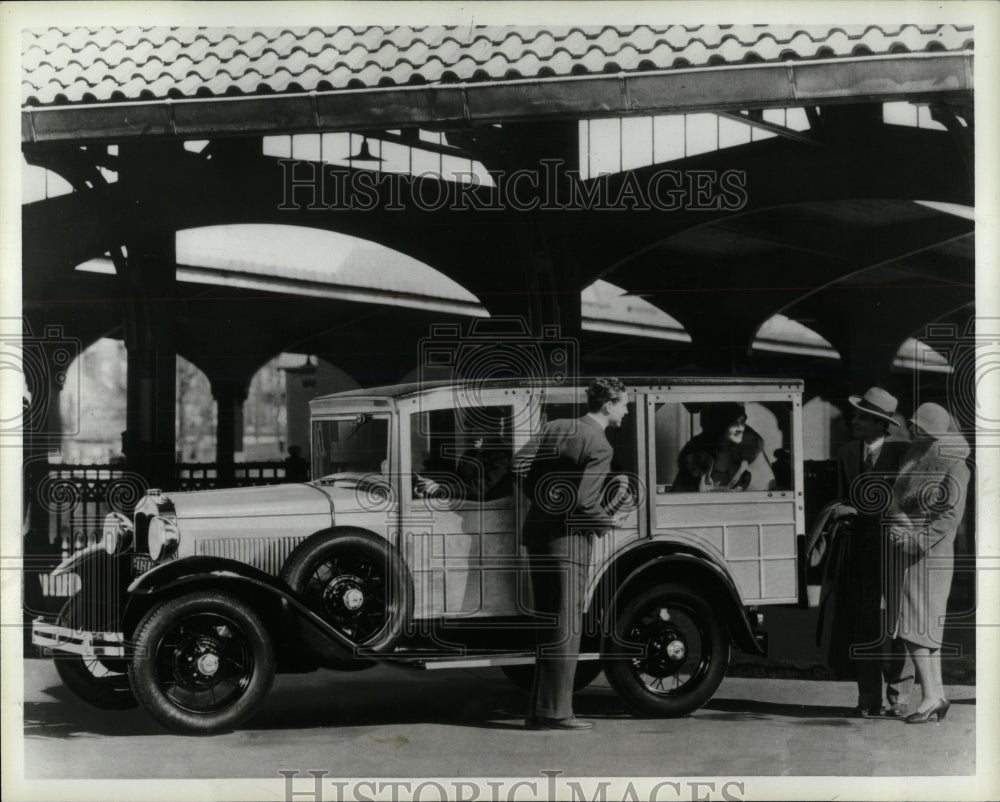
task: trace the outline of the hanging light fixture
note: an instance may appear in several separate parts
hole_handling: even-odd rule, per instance
[[[282,369],[288,374],[299,377],[302,388],[311,388],[316,386],[316,379],[318,371],[318,358],[314,355],[307,355],[305,361],[302,365],[295,367],[287,367]]]
[[[370,150],[367,137],[363,137],[358,153],[347,157],[347,162],[380,162],[384,161],[381,157],[373,155]]]

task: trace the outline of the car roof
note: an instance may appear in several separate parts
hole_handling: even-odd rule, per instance
[[[397,399],[444,387],[453,387],[457,389],[476,389],[512,387],[520,388],[541,387],[551,388],[574,387],[585,387],[596,376],[586,376],[572,382],[526,378],[520,379],[512,378],[456,380],[434,380],[410,382],[349,390],[317,397],[313,401],[379,397]],[[658,388],[665,386],[734,386],[757,385],[784,386],[801,388],[803,381],[795,378],[712,376],[683,375],[679,376],[618,376],[627,387]]]

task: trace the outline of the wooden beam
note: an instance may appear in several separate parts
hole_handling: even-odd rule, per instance
[[[537,79],[280,94],[29,107],[21,109],[22,142],[109,142],[149,138],[192,139],[266,134],[396,129],[432,125],[480,126],[494,123],[587,119],[709,111],[730,111],[899,100],[964,102],[973,90],[972,51],[957,53],[919,53],[763,63]]]
[[[823,143],[814,137],[777,124],[771,123],[761,118],[740,112],[733,112],[719,111],[718,116],[740,122],[750,126],[756,127],[794,141],[815,146]]]

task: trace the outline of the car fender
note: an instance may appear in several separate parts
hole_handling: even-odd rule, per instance
[[[355,644],[305,605],[283,581],[248,564],[222,557],[200,556],[171,561],[155,567],[136,579],[129,587],[129,600],[124,613],[122,625],[126,637],[130,636],[141,618],[157,601],[204,587],[216,590],[228,588],[237,593],[248,592],[256,596],[264,595],[279,606],[284,615],[302,618],[326,635],[352,650],[356,650]]]
[[[101,544],[94,544],[64,559],[51,573],[52,578],[74,576],[79,577],[79,592],[83,598],[89,599],[91,604],[99,604],[113,610],[120,610],[124,605],[127,595],[126,590],[131,577],[131,554],[110,555]]]
[[[609,608],[613,609],[643,582],[644,577],[673,573],[673,569],[686,570],[690,574],[692,569],[699,571],[707,571],[722,591],[719,600],[725,607],[725,619],[733,639],[742,650],[756,654],[763,654],[763,650],[743,610],[744,606],[738,590],[731,577],[710,558],[689,552],[673,552],[651,556],[628,573],[624,581],[617,586],[610,600]]]
[[[210,556],[197,556],[168,561],[155,566],[135,579],[128,587],[129,593],[135,595],[156,595],[182,584],[211,577],[220,578],[236,578],[258,583],[278,589],[281,581],[250,564],[226,558]]]
[[[100,575],[119,569],[123,566],[127,568],[130,561],[130,554],[110,555],[102,544],[92,544],[61,561],[51,572],[54,577],[63,575],[76,574],[82,578],[87,575]]]

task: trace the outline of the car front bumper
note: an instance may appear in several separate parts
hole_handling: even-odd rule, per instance
[[[50,623],[41,618],[34,620],[32,628],[32,643],[37,646],[59,651],[72,653],[87,657],[112,657],[121,658],[126,656],[125,641],[122,633],[110,632],[91,632],[73,629]]]

